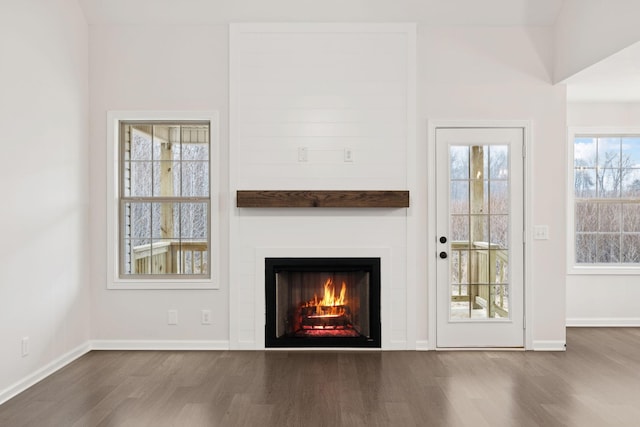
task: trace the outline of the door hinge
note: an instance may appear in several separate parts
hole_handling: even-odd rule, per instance
[[[526,144],[527,143],[523,142],[522,147],[522,157],[525,158],[526,156]]]

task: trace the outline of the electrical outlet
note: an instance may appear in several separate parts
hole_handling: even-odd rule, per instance
[[[211,325],[212,323],[212,321],[211,310],[207,310],[203,309],[201,312],[201,324],[204,325]]]
[[[28,356],[29,352],[29,337],[23,337],[21,343],[21,353],[22,357],[24,357]]]
[[[171,325],[177,325],[178,323],[178,311],[174,309],[175,310],[169,310],[168,313],[168,324]]]
[[[345,148],[344,151],[344,162],[353,162],[353,152],[351,148]]]

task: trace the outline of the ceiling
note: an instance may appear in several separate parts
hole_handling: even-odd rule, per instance
[[[571,102],[640,102],[640,43],[636,43],[601,61],[576,74],[565,81],[567,85],[567,99]]]
[[[231,22],[419,22],[427,25],[466,26],[553,26],[565,0],[322,0],[160,0],[78,0],[90,24],[95,25],[132,24],[165,24],[182,25],[225,24]],[[640,102],[640,43],[626,49],[588,68],[566,80],[568,100],[574,102]]]
[[[325,0],[321,1],[311,0],[108,0],[78,0],[90,24],[137,24],[148,23],[203,24],[235,22],[326,22],[365,21],[386,22],[410,21],[434,25],[473,25],[506,26],[524,25],[545,26],[553,25],[564,0]]]

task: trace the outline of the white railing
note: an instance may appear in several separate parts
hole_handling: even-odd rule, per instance
[[[207,242],[187,242],[172,241],[168,242],[159,242],[151,244],[147,244],[134,247],[132,253],[132,262],[133,274],[194,274],[199,275],[208,273],[208,247]]]
[[[508,299],[508,251],[495,243],[484,242],[452,241],[451,246],[452,268],[457,269],[451,272],[456,281],[452,285],[452,301],[470,301],[472,309],[485,309],[488,317],[508,317],[509,304]],[[493,296],[491,290],[492,286],[494,290]]]

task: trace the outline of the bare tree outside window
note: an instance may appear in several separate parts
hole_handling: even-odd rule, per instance
[[[607,265],[640,263],[640,136],[617,136],[577,136],[574,140],[574,189],[575,259],[577,264],[602,264]]]

